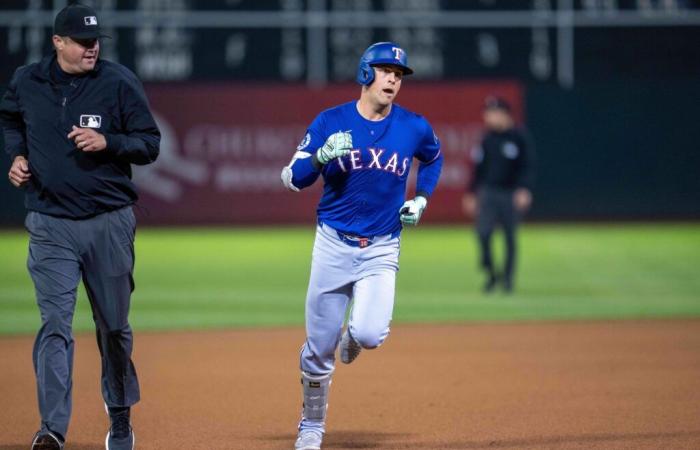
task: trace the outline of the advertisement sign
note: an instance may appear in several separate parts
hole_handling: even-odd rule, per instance
[[[339,104],[358,99],[361,88],[357,85],[337,85],[315,90],[301,85],[218,83],[202,84],[161,84],[147,86],[147,94],[162,134],[161,153],[157,162],[149,166],[135,167],[134,178],[139,187],[141,198],[139,203],[145,210],[140,222],[158,224],[244,224],[313,223],[322,183],[320,178],[314,186],[298,193],[287,191],[280,181],[280,170],[287,164],[305,135],[307,127],[319,112]],[[405,81],[397,100],[400,105],[427,118],[441,141],[445,162],[441,179],[424,218],[425,222],[436,223],[464,220],[460,210],[460,199],[471,174],[470,151],[477,144],[482,132],[481,109],[485,97],[493,93],[504,97],[513,105],[517,120],[521,119],[522,91],[520,85],[514,82],[454,83],[411,83],[410,78]],[[410,178],[407,196],[413,197],[415,172]]]

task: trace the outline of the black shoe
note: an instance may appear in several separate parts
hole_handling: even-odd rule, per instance
[[[135,438],[130,421],[130,408],[119,408],[116,412],[114,408],[109,411],[111,426],[106,438],[106,450],[131,450],[134,448]]]
[[[498,282],[498,278],[495,273],[490,273],[483,287],[483,291],[484,293],[488,293],[492,292],[495,288]]]
[[[31,450],[62,450],[64,446],[64,440],[59,434],[48,431],[40,431],[36,433],[36,434],[32,442]]]

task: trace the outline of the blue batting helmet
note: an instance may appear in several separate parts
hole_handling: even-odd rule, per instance
[[[374,80],[374,71],[371,66],[383,64],[392,65],[400,67],[405,75],[413,74],[413,70],[407,65],[407,57],[406,53],[398,44],[391,42],[378,42],[367,48],[361,57],[356,78],[357,82],[362,85],[370,85]]]

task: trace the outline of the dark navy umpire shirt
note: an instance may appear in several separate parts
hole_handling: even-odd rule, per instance
[[[487,131],[482,140],[480,145],[472,150],[472,159],[475,165],[475,172],[467,187],[467,191],[475,191],[484,186],[510,190],[521,188],[531,189],[534,181],[534,150],[531,138],[526,130],[518,128],[513,128],[503,131]]]
[[[90,217],[134,203],[138,198],[135,186],[131,179],[131,164],[147,164],[155,161],[159,152],[160,134],[152,115],[141,83],[135,75],[122,65],[99,59],[94,70],[82,76],[72,76],[61,71],[54,53],[40,62],[17,68],[0,105],[0,124],[4,131],[5,149],[13,161],[17,155],[24,155],[28,159],[31,176],[25,191],[25,202],[27,209],[59,217],[78,219]],[[97,152],[83,152],[67,137],[73,126],[92,128],[106,137],[107,149]]]

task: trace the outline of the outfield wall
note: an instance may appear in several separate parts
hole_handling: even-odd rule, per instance
[[[459,200],[470,173],[468,153],[481,134],[480,109],[484,97],[495,91],[515,103],[518,119],[528,123],[537,145],[537,181],[532,219],[700,219],[700,128],[696,123],[700,113],[700,84],[675,80],[667,83],[637,81],[588,83],[580,82],[571,91],[544,84],[521,85],[514,81],[478,82],[405,83],[398,103],[429,118],[442,142],[446,160],[442,180],[430,206],[425,222],[441,223],[461,221]],[[285,191],[279,180],[279,172],[293,154],[308,125],[319,111],[357,97],[359,88],[355,84],[336,85],[316,91],[300,85],[253,83],[150,84],[146,89],[163,133],[162,155],[155,165],[135,169],[135,177],[142,193],[140,222],[155,224],[211,224],[312,223],[320,186],[296,194]],[[6,183],[0,183],[0,224],[20,224],[24,215],[21,193]],[[5,173],[10,162],[4,157],[0,169]]]
[[[553,86],[540,84],[528,86],[526,98],[526,115],[538,146],[538,177],[533,217],[564,219],[700,219],[700,83],[694,80],[666,79],[652,81],[634,80],[616,81],[601,79],[595,82],[579,83],[572,90],[562,90]]]
[[[318,182],[312,188],[298,193],[289,192],[280,181],[281,168],[287,164],[305,135],[307,127],[321,110],[358,98],[360,88],[354,84],[334,86],[323,90],[310,90],[304,86],[267,85],[204,84],[187,86],[171,85],[151,86],[149,97],[163,133],[160,159],[157,164],[137,170],[135,178],[142,192],[142,205],[150,211],[150,220],[160,223],[276,223],[313,221],[322,183]],[[511,100],[520,116],[522,94],[518,84],[511,82],[493,83],[449,83],[412,85],[400,93],[401,104],[428,117],[441,141],[445,162],[440,188],[431,201],[432,220],[453,221],[460,219],[459,201],[470,174],[468,150],[477,143],[482,131],[480,106],[487,95],[495,91]],[[414,191],[416,163],[409,184],[409,194]]]

